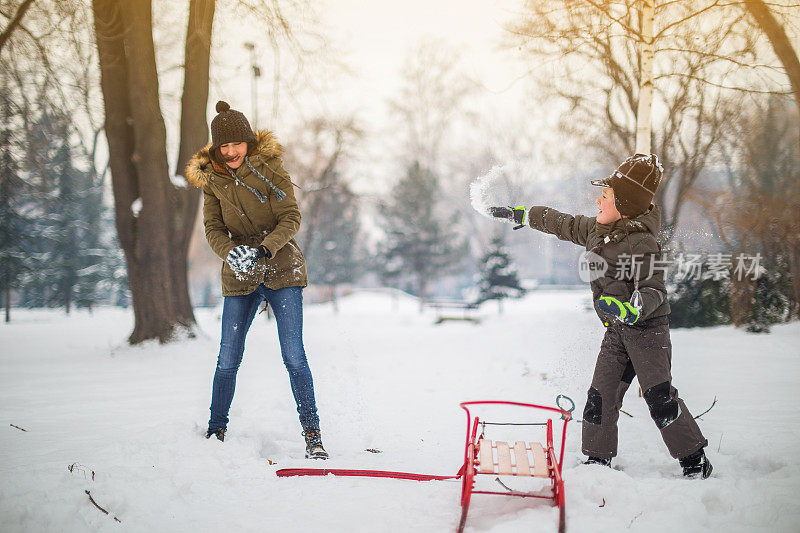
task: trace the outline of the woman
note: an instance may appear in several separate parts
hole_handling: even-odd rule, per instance
[[[211,123],[212,143],[196,153],[187,165],[186,174],[188,181],[203,190],[203,220],[206,238],[214,252],[223,260],[221,276],[224,299],[220,350],[213,382],[211,412],[206,438],[213,436],[224,442],[237,371],[242,359],[246,334],[262,301],[267,300],[275,315],[282,357],[288,372],[306,443],[306,458],[325,459],[329,456],[322,446],[312,378],[302,342],[302,290],[307,284],[305,259],[293,237],[299,229],[301,216],[293,191],[293,185],[281,162],[282,148],[269,131],[253,132],[246,117],[221,100],[216,106],[217,114]]]

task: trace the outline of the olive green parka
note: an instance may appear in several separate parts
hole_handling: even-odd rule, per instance
[[[186,167],[186,177],[189,183],[203,190],[203,221],[206,237],[214,253],[222,259],[221,279],[223,296],[249,295],[262,283],[270,289],[276,289],[293,286],[307,287],[307,277],[305,259],[294,238],[300,227],[301,215],[293,190],[293,184],[281,161],[282,148],[271,132],[260,130],[256,132],[257,144],[248,157],[250,164],[265,178],[287,195],[279,201],[269,184],[252,172],[245,162],[235,170],[236,180],[229,174],[224,166],[212,159],[209,144],[192,157]],[[271,257],[259,259],[257,266],[247,273],[235,273],[224,259],[235,246],[243,244],[256,248],[261,244],[269,250]],[[246,186],[258,190],[265,198],[264,202]]]

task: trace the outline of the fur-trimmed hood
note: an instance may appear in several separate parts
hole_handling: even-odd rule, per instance
[[[209,143],[192,157],[187,164],[185,174],[187,181],[195,187],[201,187],[207,185],[215,171],[215,164],[212,158],[210,149],[212,145]],[[281,157],[283,149],[272,132],[265,130],[258,130],[255,132],[257,143],[256,147],[248,157],[253,165],[263,164],[272,158]],[[217,171],[222,170],[217,162]]]

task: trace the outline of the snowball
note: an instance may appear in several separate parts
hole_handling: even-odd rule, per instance
[[[515,198],[514,189],[507,173],[507,165],[495,165],[485,174],[475,179],[470,185],[470,198],[472,207],[479,213],[489,218],[493,218],[489,211],[489,207],[494,206],[516,206],[519,198]]]

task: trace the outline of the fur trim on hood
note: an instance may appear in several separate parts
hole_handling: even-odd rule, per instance
[[[210,150],[211,142],[192,156],[187,165],[185,171],[185,175],[188,182],[196,187],[202,187],[209,182],[214,171],[214,165]],[[282,146],[278,143],[274,134],[266,130],[256,130],[256,136],[257,144],[252,154],[248,155],[250,162],[254,165],[258,165],[266,163],[269,159],[280,157],[283,152]]]

